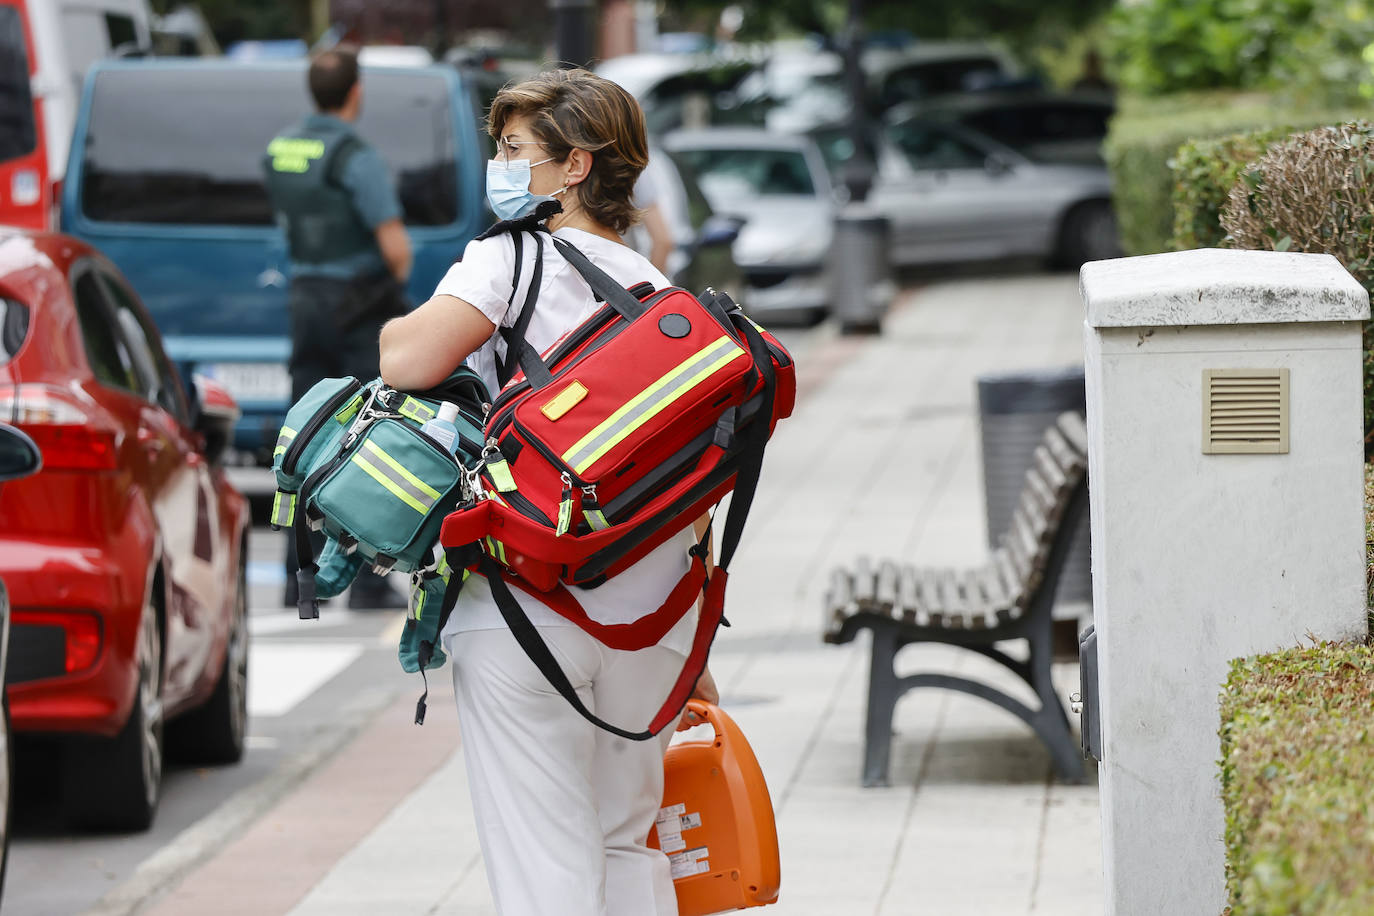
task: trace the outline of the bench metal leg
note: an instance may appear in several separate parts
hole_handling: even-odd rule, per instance
[[[1024,636],[1030,645],[1030,657],[1028,663],[1017,663],[996,650],[979,652],[1005,664],[1024,679],[1035,692],[1040,702],[1038,710],[991,686],[959,676],[931,673],[898,677],[895,667],[896,654],[911,641],[902,639],[899,627],[878,624],[869,626],[872,635],[870,672],[862,782],[864,787],[890,785],[889,777],[893,719],[897,702],[909,690],[920,687],[931,687],[955,690],[987,700],[1021,719],[1031,727],[1049,752],[1058,778],[1065,782],[1081,782],[1085,775],[1083,759],[1050,675],[1052,645],[1051,620],[1046,615],[1043,626],[1035,625]]]
[[[899,647],[897,631],[893,626],[872,627],[871,658],[862,780],[864,788],[889,785],[889,771],[892,736],[892,721],[897,701],[905,690],[900,685],[895,670],[895,657]]]
[[[923,687],[932,687],[963,692],[990,702],[1023,720],[1031,727],[1050,753],[1056,772],[1062,780],[1076,782],[1083,779],[1083,762],[1064,720],[1057,698],[1035,711],[1020,701],[988,685],[959,676],[928,673],[912,675],[901,679],[902,690]]]
[[[1058,775],[1063,782],[1081,783],[1085,776],[1084,760],[1079,744],[1075,742],[1065,710],[1053,684],[1051,673],[1053,654],[1053,616],[1047,611],[1034,621],[1028,636],[1030,652],[1031,685],[1040,700],[1041,708],[1031,723],[1050,752]]]

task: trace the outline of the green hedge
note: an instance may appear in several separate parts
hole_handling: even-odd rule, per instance
[[[1366,552],[1367,568],[1366,572],[1367,606],[1370,610],[1369,620],[1371,632],[1374,635],[1374,464],[1366,463],[1365,468],[1365,488],[1364,493],[1366,532]]]
[[[1173,196],[1175,181],[1170,165],[1182,145],[1191,140],[1217,138],[1245,131],[1302,129],[1349,119],[1349,112],[1300,111],[1282,108],[1267,94],[1214,92],[1182,94],[1155,99],[1122,98],[1104,145],[1104,154],[1112,174],[1114,203],[1122,244],[1127,254],[1148,254],[1169,250],[1174,230]]]
[[[1170,247],[1175,250],[1222,246],[1226,233],[1220,222],[1220,211],[1246,166],[1260,157],[1272,142],[1288,137],[1288,129],[1280,128],[1232,134],[1220,138],[1191,140],[1180,146],[1170,163],[1173,180],[1171,199],[1173,222]]]
[[[1362,645],[1323,643],[1318,645],[1234,661],[1221,700],[1221,775],[1227,857],[1227,881],[1233,916],[1318,916],[1366,916],[1374,911],[1374,818],[1368,800],[1374,781],[1374,649]]]

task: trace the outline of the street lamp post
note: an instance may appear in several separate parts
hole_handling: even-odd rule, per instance
[[[878,333],[882,319],[895,292],[889,255],[890,229],[888,221],[866,201],[876,173],[868,113],[865,77],[862,68],[862,0],[850,0],[843,52],[850,111],[848,123],[852,152],[844,166],[842,177],[849,198],[836,214],[832,266],[832,310],[844,333]]]
[[[436,61],[442,61],[449,49],[448,10],[448,0],[434,0],[435,26],[434,30],[432,52]]]
[[[549,0],[554,19],[555,55],[559,66],[564,68],[590,67],[594,56],[593,29],[595,0]]]
[[[848,21],[845,32],[843,54],[845,84],[850,104],[848,126],[853,155],[846,161],[843,179],[851,201],[860,202],[865,201],[873,180],[874,163],[868,135],[867,93],[861,59],[863,41],[862,26],[862,0],[850,0]]]

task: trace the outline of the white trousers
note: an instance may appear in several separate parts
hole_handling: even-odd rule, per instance
[[[671,725],[654,739],[638,742],[616,737],[584,720],[549,684],[506,629],[461,631],[451,639],[454,684],[466,768],[488,879],[498,913],[508,916],[678,916],[667,857],[645,844],[663,796],[663,756],[673,732]],[[587,708],[610,723],[628,729],[641,730],[661,706],[684,662],[682,654],[657,646],[631,653],[608,648],[574,625],[538,628]]]

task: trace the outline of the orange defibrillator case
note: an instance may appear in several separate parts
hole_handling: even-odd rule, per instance
[[[716,706],[694,699],[687,703],[715,732],[712,740],[687,740],[671,745],[665,756],[665,786],[662,807],[647,843],[661,849],[669,858],[681,916],[700,916],[777,902],[780,884],[780,862],[775,818],[764,776],[753,752],[736,723]]]

